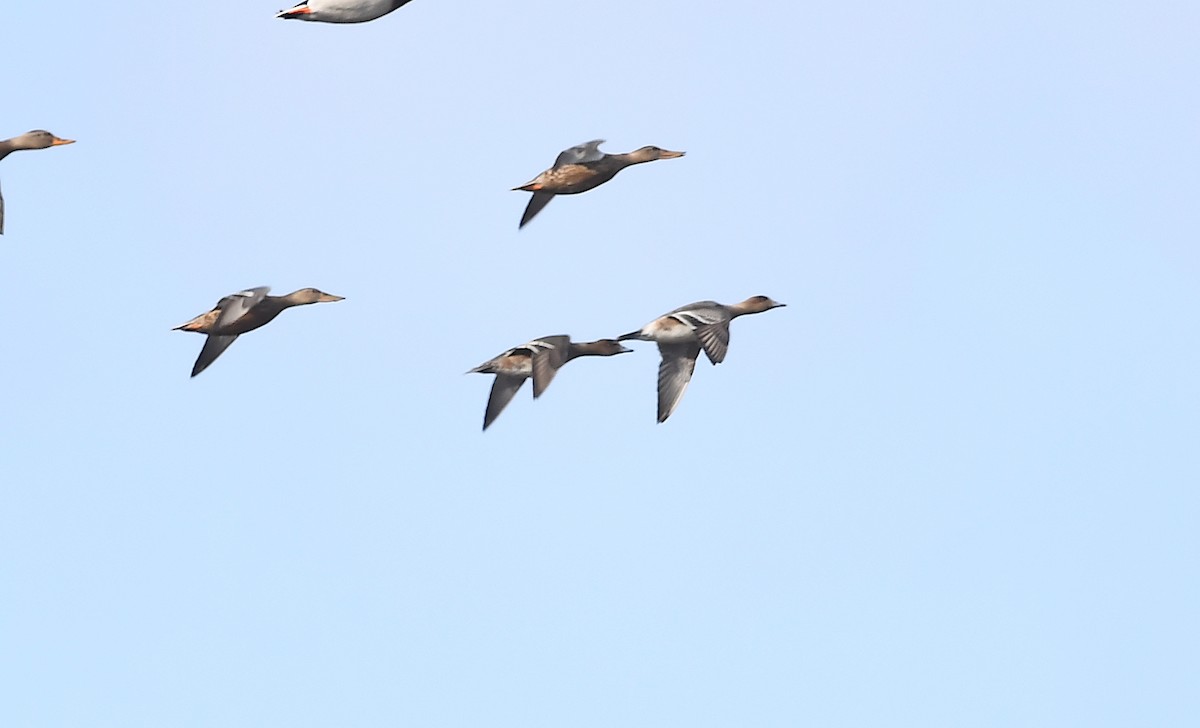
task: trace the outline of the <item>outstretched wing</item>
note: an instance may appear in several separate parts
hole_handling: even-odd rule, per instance
[[[483,430],[487,429],[501,413],[524,383],[526,377],[497,374],[492,387],[484,418]]]
[[[570,344],[570,336],[562,335],[554,335],[540,338],[530,343],[541,344],[534,349],[532,364],[532,369],[534,385],[533,395],[536,399],[547,389],[560,367],[565,364]]]
[[[682,344],[659,344],[661,358],[658,380],[658,423],[664,422],[676,409],[692,377],[700,349],[699,345],[692,343]]]
[[[712,301],[700,301],[674,310],[666,315],[671,317],[690,328],[694,333],[711,362],[716,365],[723,361],[727,352],[729,341],[729,325],[730,319],[726,308],[720,304]]]
[[[191,372],[191,377],[195,377],[213,363],[238,337],[237,335],[221,335],[209,334]]]
[[[525,210],[519,225],[519,229],[524,227],[530,221],[553,199],[554,195],[549,193],[539,192],[534,192]]]
[[[580,164],[597,161],[605,156],[597,147],[606,140],[596,139],[564,150],[558,156],[553,167],[557,168],[573,164]]]
[[[233,323],[242,317],[265,298],[271,288],[263,286],[249,289],[224,297],[218,302],[216,308],[221,310],[213,330],[219,330]]]
[[[215,322],[208,331],[212,332],[218,331],[241,318],[255,306],[263,300],[270,288],[266,287],[257,287],[226,296],[219,301],[214,309],[219,312],[215,318]],[[238,335],[221,335],[214,333],[209,333],[193,368],[191,376],[195,377],[209,366],[237,339]]]
[[[4,203],[2,194],[0,194],[0,234],[3,234],[4,226]]]
[[[728,320],[716,323],[697,327],[694,332],[708,358],[714,365],[719,364],[724,360],[728,349],[730,338],[730,328]]]

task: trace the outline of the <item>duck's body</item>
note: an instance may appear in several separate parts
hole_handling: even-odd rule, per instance
[[[501,413],[528,378],[532,377],[534,381],[533,397],[537,398],[545,391],[559,369],[569,361],[582,356],[610,356],[631,351],[614,340],[602,340],[581,343],[571,342],[567,334],[542,337],[504,352],[468,372],[496,375],[485,412],[483,427],[485,431]]]
[[[195,377],[215,361],[240,335],[263,326],[271,321],[287,308],[319,302],[331,302],[343,300],[343,298],[322,292],[314,288],[305,288],[283,296],[268,296],[269,287],[255,287],[222,298],[211,311],[202,314],[174,329],[206,334],[207,338],[203,348],[194,365],[191,376]]]
[[[530,182],[513,190],[534,192],[518,227],[523,227],[541,211],[555,195],[576,194],[590,190],[610,180],[621,170],[632,165],[663,159],[682,157],[685,153],[666,150],[651,146],[646,146],[632,152],[620,154],[605,154],[597,148],[605,140],[595,140],[561,151],[553,167],[544,171]]]
[[[371,21],[389,13],[406,4],[409,0],[307,0],[288,10],[280,11],[275,17],[280,18],[332,23],[359,23]]]
[[[650,322],[640,329],[618,337],[618,341],[631,340],[655,341],[658,345],[661,357],[658,379],[658,422],[664,422],[677,407],[691,379],[701,349],[714,365],[721,363],[727,354],[730,338],[730,323],[733,318],[785,306],[765,296],[755,296],[736,304],[726,305],[711,301],[702,301],[678,308]]]
[[[0,161],[14,151],[46,148],[74,143],[74,140],[60,138],[47,131],[41,130],[35,130],[0,142]],[[3,234],[4,226],[4,200],[0,193],[0,234]]]

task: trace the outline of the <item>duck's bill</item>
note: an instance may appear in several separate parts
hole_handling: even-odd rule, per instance
[[[344,300],[344,297],[334,295],[325,293],[322,293],[318,299],[318,302],[334,302]]]
[[[51,143],[52,146],[72,144],[75,143],[75,140],[59,138],[56,137]]]
[[[542,184],[535,181],[516,187],[512,188],[512,191],[530,191],[532,192],[541,190],[544,186]]]
[[[685,156],[686,152],[682,151],[672,151],[663,149],[660,154],[662,158],[676,158]]]

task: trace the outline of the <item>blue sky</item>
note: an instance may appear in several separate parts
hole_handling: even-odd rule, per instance
[[[0,724],[7,726],[921,726],[1178,726],[1197,713],[1200,380],[1198,223],[1200,10],[1192,3],[883,3],[415,2],[362,27],[275,21],[281,3],[161,4],[8,8],[0,57],[7,71],[2,138],[42,127],[80,143],[0,162],[8,211],[0,252],[8,342],[0,367]],[[616,336],[690,300],[736,301],[758,293],[790,306],[734,322],[730,356],[719,368],[702,361],[677,413],[655,425],[655,351],[571,363],[536,403],[525,389],[485,435],[478,432],[491,378],[461,372],[535,335]],[[322,288],[347,300],[294,310],[239,341],[200,378],[187,378],[202,339],[170,330],[233,291],[255,285]],[[555,202],[518,233],[527,194],[508,191],[548,166],[562,148],[599,136],[613,152],[655,143],[688,156],[631,169],[601,189]]]

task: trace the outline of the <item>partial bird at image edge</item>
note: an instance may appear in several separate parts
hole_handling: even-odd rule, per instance
[[[44,149],[49,147],[73,144],[75,140],[61,138],[45,130],[33,130],[17,136],[0,142],[0,161],[14,151]],[[4,199],[0,191],[0,234],[4,233]]]

